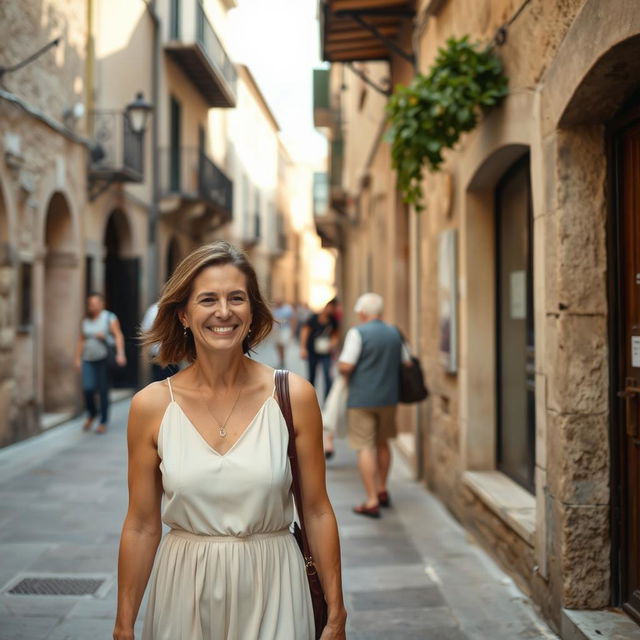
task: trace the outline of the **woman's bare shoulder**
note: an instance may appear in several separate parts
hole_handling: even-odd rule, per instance
[[[168,384],[165,380],[151,383],[139,391],[133,396],[130,409],[131,415],[148,419],[160,414],[163,414],[171,399]]]
[[[310,403],[317,405],[317,396],[314,388],[308,380],[297,374],[290,372],[289,375],[289,388],[291,401],[296,404],[303,405]]]

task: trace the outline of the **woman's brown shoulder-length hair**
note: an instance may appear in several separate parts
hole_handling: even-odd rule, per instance
[[[274,319],[260,291],[255,270],[244,253],[226,241],[217,241],[202,246],[192,252],[181,262],[165,285],[158,303],[158,312],[151,328],[141,335],[142,344],[148,346],[159,342],[160,348],[155,361],[162,366],[179,363],[185,360],[192,363],[196,358],[196,350],[192,333],[188,330],[186,337],[178,315],[179,311],[185,307],[192,292],[194,280],[206,267],[232,264],[246,276],[247,290],[252,312],[251,332],[242,344],[245,354],[268,336],[272,329]]]

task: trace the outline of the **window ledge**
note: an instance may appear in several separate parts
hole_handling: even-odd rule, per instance
[[[536,504],[535,497],[502,473],[495,471],[468,471],[463,474],[463,483],[491,510],[533,548],[534,545],[536,522]]]

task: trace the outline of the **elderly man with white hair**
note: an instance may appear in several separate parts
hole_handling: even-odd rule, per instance
[[[380,507],[390,507],[390,499],[386,484],[391,462],[391,452],[388,440],[396,436],[396,409],[399,399],[399,382],[400,368],[403,364],[411,365],[411,356],[397,328],[382,321],[383,299],[379,294],[365,292],[357,301],[354,309],[361,323],[346,334],[343,349],[338,362],[338,370],[349,379],[349,389],[347,405],[348,425],[347,437],[350,446],[357,451],[359,472],[366,492],[366,501],[352,509],[356,514],[376,518],[380,518]]]

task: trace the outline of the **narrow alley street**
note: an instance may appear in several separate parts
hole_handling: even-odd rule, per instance
[[[126,508],[126,474],[125,427],[128,401],[116,403],[111,428],[104,437],[82,433],[79,418],[34,440],[6,448],[0,455],[0,640],[108,640],[111,636],[116,600],[116,562],[119,531]],[[341,532],[346,601],[349,612],[348,640],[473,640],[551,639],[556,637],[540,619],[528,599],[482,550],[474,543],[440,503],[411,478],[409,470],[396,455],[390,488],[394,504],[378,522],[351,514],[351,507],[362,497],[353,455],[340,440],[337,455],[328,465],[328,481]],[[104,581],[94,597],[11,595],[5,592],[25,576],[98,578]],[[276,352],[269,342],[261,348],[258,358],[273,366]],[[293,347],[288,354],[288,367],[302,374],[304,367]],[[142,611],[135,633],[140,636]]]

